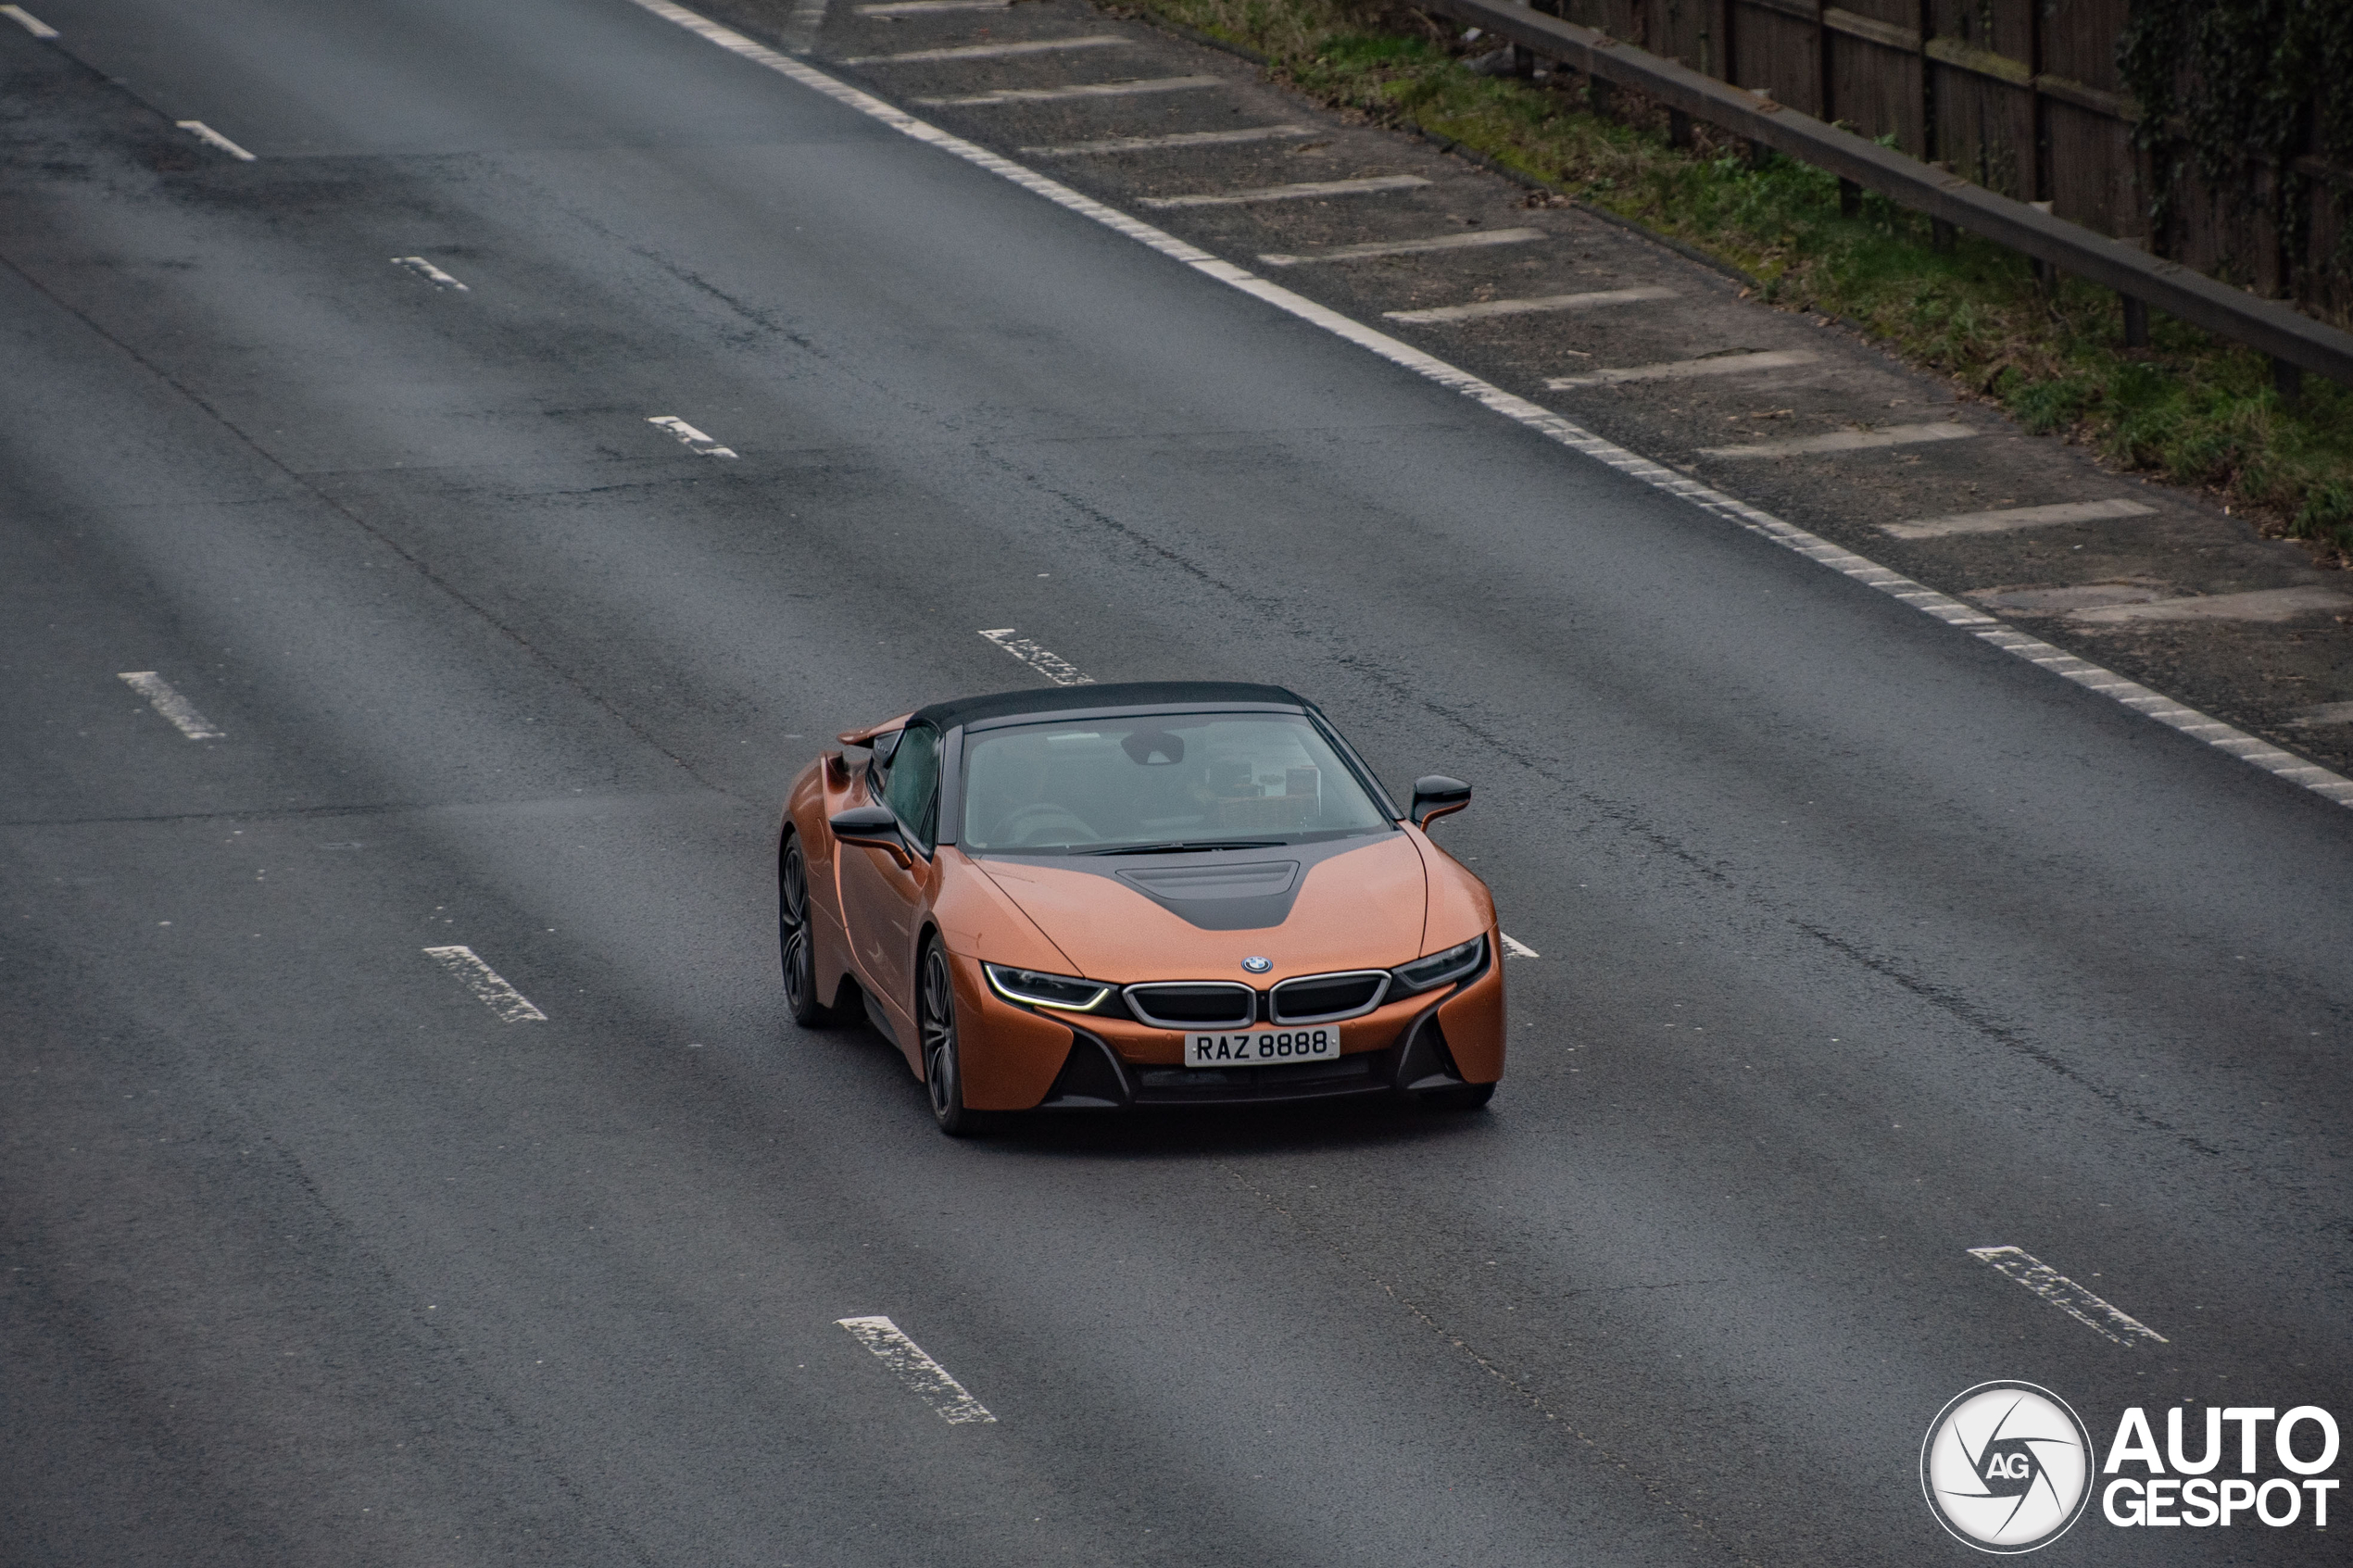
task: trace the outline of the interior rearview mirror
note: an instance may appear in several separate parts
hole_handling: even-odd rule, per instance
[[[1409,817],[1416,826],[1426,830],[1434,819],[1463,809],[1469,803],[1472,786],[1461,781],[1441,775],[1427,775],[1416,780]]]
[[[876,805],[849,809],[832,815],[828,824],[836,839],[842,844],[879,849],[887,851],[902,869],[912,865],[912,859],[900,835],[896,817],[888,809]]]

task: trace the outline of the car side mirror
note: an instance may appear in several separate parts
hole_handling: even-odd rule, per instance
[[[912,866],[912,860],[903,842],[895,814],[887,808],[876,806],[851,808],[832,815],[828,826],[840,844],[880,849],[888,853],[902,870]]]
[[[1428,775],[1416,780],[1409,817],[1416,826],[1425,830],[1438,818],[1466,809],[1471,798],[1471,786],[1458,780],[1441,775]]]

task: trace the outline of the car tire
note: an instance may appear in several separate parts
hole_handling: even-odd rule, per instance
[[[1419,1097],[1421,1104],[1428,1109],[1444,1110],[1474,1110],[1485,1107],[1493,1098],[1497,1085],[1491,1082],[1484,1084],[1466,1084],[1423,1092]]]
[[[950,1137],[969,1137],[983,1130],[986,1118],[964,1106],[952,972],[943,947],[937,936],[927,939],[918,962],[917,1024],[927,1098],[939,1130]]]
[[[778,916],[782,977],[790,1017],[800,1027],[817,1029],[838,1027],[851,1022],[852,1007],[828,1006],[817,997],[813,946],[813,925],[809,898],[806,862],[795,832],[786,831],[779,850]]]

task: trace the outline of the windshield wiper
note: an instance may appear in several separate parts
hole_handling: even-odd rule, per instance
[[[1281,847],[1281,840],[1220,840],[1216,841],[1172,841],[1090,849],[1082,852],[1098,856],[1151,854],[1233,849],[1249,849]]]

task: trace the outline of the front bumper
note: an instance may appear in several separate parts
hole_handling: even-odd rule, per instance
[[[1092,1110],[1163,1106],[1287,1103],[1447,1087],[1462,1083],[1432,1005],[1390,1048],[1349,1054],[1326,1061],[1235,1069],[1199,1069],[1126,1062],[1099,1036],[1076,1029],[1067,1061],[1038,1110]]]

